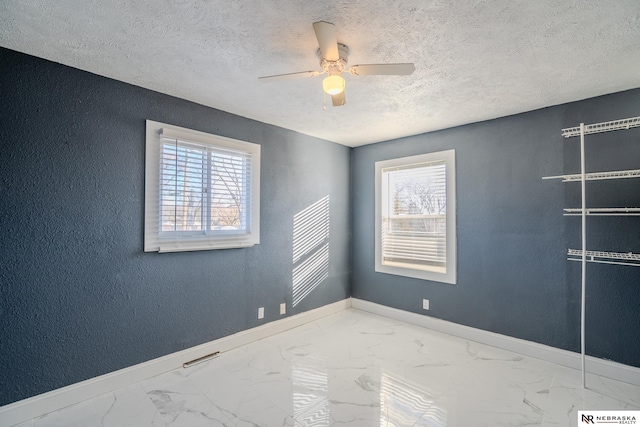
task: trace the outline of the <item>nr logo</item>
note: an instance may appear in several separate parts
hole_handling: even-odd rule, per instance
[[[582,414],[582,420],[581,418],[582,423],[591,424],[595,424],[594,420],[592,419],[594,418],[593,415],[588,415]]]

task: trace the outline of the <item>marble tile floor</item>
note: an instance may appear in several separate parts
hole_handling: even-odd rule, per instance
[[[113,427],[296,426],[414,426],[431,427],[458,426],[577,426],[577,410],[640,410],[640,387],[596,376],[588,376],[586,389],[581,388],[579,371],[443,334],[357,310],[351,309],[222,354],[217,358],[186,369],[181,368],[116,391],[20,424],[20,427]]]

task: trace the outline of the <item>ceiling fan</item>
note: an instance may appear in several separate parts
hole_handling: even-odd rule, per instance
[[[354,76],[369,75],[411,75],[415,69],[414,63],[366,64],[346,67],[348,61],[349,49],[346,45],[337,42],[335,26],[328,22],[320,21],[312,24],[319,45],[318,54],[322,71],[307,71],[260,77],[260,81],[269,82],[306,77],[315,77],[325,73],[329,75],[323,80],[323,91],[331,96],[333,106],[341,106],[346,103],[345,92],[346,81],[340,74],[346,71]]]

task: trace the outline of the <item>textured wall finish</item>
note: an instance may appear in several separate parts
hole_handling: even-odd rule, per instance
[[[0,46],[20,51],[247,117],[347,145],[357,145],[396,138],[517,113],[599,95],[640,87],[640,4],[639,0],[593,1],[543,0],[478,0],[456,1],[434,0],[329,0],[233,1],[211,0],[61,0],[45,2],[31,1],[0,1]],[[311,24],[321,19],[336,24],[338,41],[350,47],[349,64],[401,62],[415,62],[416,73],[406,77],[346,75],[346,106],[323,111],[322,77],[277,83],[261,83],[256,79],[261,76],[320,69],[316,55],[317,43]]]
[[[566,140],[560,135],[562,128],[640,115],[640,90],[634,90],[541,110],[417,136],[355,148],[352,153],[353,205],[353,297],[417,313],[428,314],[422,308],[422,298],[430,299],[429,316],[573,351],[579,351],[580,325],[580,263],[566,261],[567,247],[580,248],[580,217],[563,217],[563,208],[580,207],[580,184],[541,180],[541,177],[579,172],[579,137]],[[374,163],[381,160],[438,151],[452,148],[456,150],[458,273],[457,285],[451,285],[378,273],[374,272]],[[590,264],[587,268],[587,354],[640,367],[640,336],[638,308],[640,304],[640,268]],[[636,169],[640,167],[640,128],[586,137],[587,171]],[[640,217],[588,217],[588,249],[640,253]],[[640,207],[640,179],[588,182],[587,198],[590,207]]]
[[[349,297],[349,148],[208,108],[203,106],[0,48],[0,84],[3,131],[0,147],[0,406],[5,404],[225,336],[279,318],[279,303],[286,302],[288,316]],[[261,243],[253,248],[161,254],[143,252],[145,118],[260,144],[262,148],[261,205]],[[292,308],[293,215],[330,194],[328,277]],[[265,321],[257,320],[257,308],[265,307]]]

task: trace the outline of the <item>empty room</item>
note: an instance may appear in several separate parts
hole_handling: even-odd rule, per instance
[[[640,425],[640,1],[410,0],[231,1],[209,0],[61,0],[53,2],[0,2],[0,414],[2,427],[407,426],[427,427]]]

